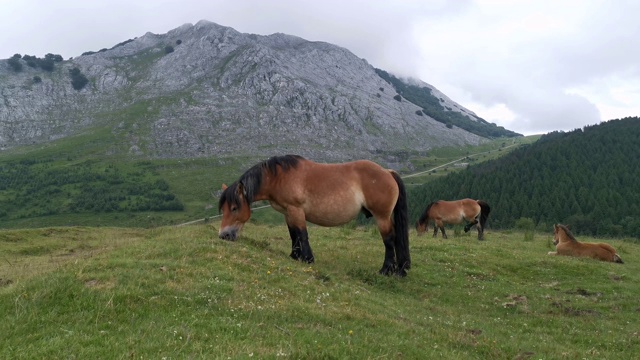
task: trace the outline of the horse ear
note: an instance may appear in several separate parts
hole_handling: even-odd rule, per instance
[[[243,195],[244,197],[245,193],[245,189],[243,184],[242,183],[238,183],[237,190],[237,194],[239,195]]]
[[[227,189],[227,185],[223,183],[221,187],[221,191],[222,189],[223,191]]]

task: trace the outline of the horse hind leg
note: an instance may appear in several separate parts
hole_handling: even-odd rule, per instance
[[[437,230],[440,229],[443,239],[447,239],[448,238],[446,234],[443,222],[440,220],[439,220],[434,223],[436,230],[435,228],[434,236],[437,235]]]
[[[471,226],[476,225],[477,230],[478,234],[478,240],[483,240],[484,227],[482,225],[479,221],[478,218],[480,215],[474,219],[474,222],[469,224],[469,228],[470,230]]]
[[[470,231],[471,227],[475,226],[474,225],[480,226],[477,218],[474,218],[474,220],[468,223],[464,226],[464,232],[466,233]]]
[[[385,248],[385,256],[384,261],[379,273],[383,275],[390,275],[396,272],[397,268],[396,260],[395,241],[395,235],[392,229],[391,223],[390,219],[383,220],[383,219],[376,218],[379,230],[382,237]]]
[[[383,237],[383,241],[385,248],[385,256],[384,260],[383,265],[380,270],[379,273],[383,275],[390,275],[396,272],[397,268],[397,263],[396,265],[395,256],[394,235],[395,234],[391,233]]]

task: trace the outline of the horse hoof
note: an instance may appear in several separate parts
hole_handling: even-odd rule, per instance
[[[382,265],[384,266],[380,269],[379,273],[383,275],[388,276],[396,272],[398,268],[397,267],[395,264],[391,264],[389,265]]]

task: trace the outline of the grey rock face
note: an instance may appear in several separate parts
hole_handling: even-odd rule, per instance
[[[21,72],[11,70],[6,60],[0,60],[0,149],[45,142],[76,134],[91,127],[108,127],[116,145],[108,150],[148,158],[185,158],[207,156],[259,155],[265,157],[278,154],[296,153],[321,161],[341,161],[358,158],[374,158],[380,153],[412,150],[421,151],[445,145],[479,144],[485,139],[458,128],[449,129],[427,116],[417,116],[419,107],[405,100],[396,101],[394,88],[376,74],[373,67],[344,48],[321,42],[313,42],[283,34],[264,36],[239,33],[233,29],[201,20],[195,25],[186,24],[162,35],[148,34],[108,50],[57,63],[52,73],[24,66]],[[72,87],[68,71],[76,67],[90,80],[79,92]],[[437,91],[451,107],[467,114],[474,115]],[[33,82],[34,75],[42,78],[40,83]]]

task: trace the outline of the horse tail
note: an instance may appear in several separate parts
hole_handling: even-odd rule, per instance
[[[477,202],[480,206],[481,208],[480,221],[480,225],[483,230],[484,230],[487,219],[491,210],[489,204],[482,200],[477,200]]]
[[[408,205],[406,190],[403,182],[399,175],[394,171],[390,171],[398,186],[399,193],[397,201],[393,211],[393,217],[395,237],[395,241],[396,257],[398,261],[398,266],[401,271],[403,270],[410,269],[411,263],[409,245]]]
[[[624,264],[624,263],[620,256],[616,253],[615,255],[614,253],[614,258],[613,258],[615,263],[617,263]]]

